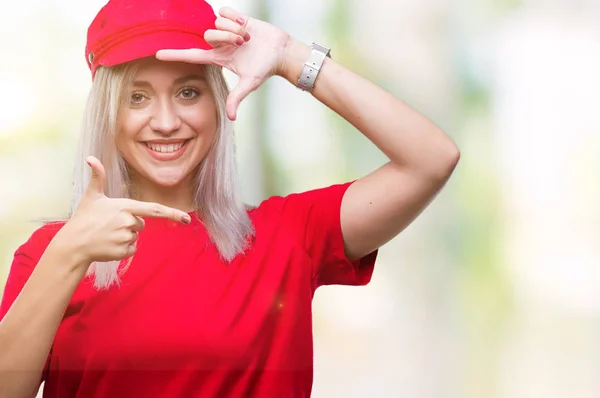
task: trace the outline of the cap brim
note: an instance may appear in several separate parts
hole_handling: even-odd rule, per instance
[[[109,53],[103,56],[98,65],[107,67],[114,66],[139,59],[154,56],[159,50],[170,49],[189,49],[194,48],[207,50],[213,48],[204,39],[194,34],[182,32],[171,32],[159,31],[161,32],[150,33],[130,39],[118,44],[111,48]]]

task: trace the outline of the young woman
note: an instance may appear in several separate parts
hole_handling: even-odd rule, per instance
[[[280,29],[225,7],[217,16],[208,4],[199,0],[110,0],[89,27],[86,55],[93,79],[76,167],[73,212],[67,220],[44,225],[16,250],[0,309],[0,397],[33,397],[45,379],[44,397],[310,397],[313,375],[311,301],[317,287],[329,284],[364,285],[370,280],[378,248],[400,233],[431,201],[450,176],[460,156],[457,147],[439,128],[390,94],[330,59],[326,48],[302,44]],[[280,76],[309,93],[351,123],[389,157],[390,162],[359,180],[288,196],[268,198],[256,208],[250,209],[241,202],[236,181],[232,126],[239,103],[271,76]],[[229,93],[222,74],[223,66],[239,75],[239,84]]]

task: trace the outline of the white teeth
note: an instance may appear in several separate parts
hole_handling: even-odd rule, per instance
[[[168,144],[166,145],[150,143],[146,142],[145,144],[152,150],[158,152],[165,153],[169,153],[174,152],[180,149],[185,143],[186,142],[182,142],[177,144]]]

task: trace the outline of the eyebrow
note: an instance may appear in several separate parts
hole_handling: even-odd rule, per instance
[[[204,76],[196,74],[189,74],[191,75],[187,75],[177,78],[173,83],[174,85],[178,85],[191,81],[199,81],[206,82],[206,78]],[[152,86],[149,82],[145,81],[137,80],[131,84],[135,87],[150,87]]]

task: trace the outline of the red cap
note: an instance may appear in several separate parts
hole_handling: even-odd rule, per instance
[[[210,49],[211,47],[203,38],[206,30],[215,28],[216,16],[212,8],[206,1],[200,0],[110,0],[107,4],[100,10],[88,29],[86,51],[86,60],[94,78],[97,66],[112,66],[142,58],[156,55],[157,50],[166,49],[186,49],[191,48]]]

